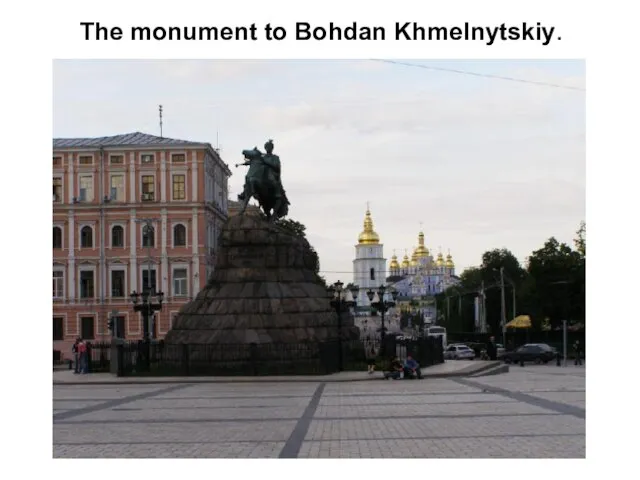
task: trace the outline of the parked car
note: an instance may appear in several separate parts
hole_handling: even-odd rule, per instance
[[[502,359],[504,356],[506,352],[506,351],[505,347],[501,344],[496,344],[496,353],[497,359]]]
[[[537,364],[543,363],[545,364],[556,358],[557,351],[553,348],[546,344],[526,344],[513,351],[504,353],[502,358],[507,363],[533,362]]]
[[[444,354],[444,359],[452,359],[454,360],[463,359],[471,360],[475,358],[475,352],[470,348],[466,345],[462,344],[453,344],[446,347]]]

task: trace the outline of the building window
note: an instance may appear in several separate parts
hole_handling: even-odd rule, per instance
[[[156,291],[156,273],[155,269],[144,269],[142,272],[142,279],[143,291]]]
[[[113,201],[125,201],[124,188],[124,175],[112,175],[110,180],[111,184],[110,193],[110,199]]]
[[[64,317],[53,317],[53,340],[56,341],[64,340]]]
[[[141,163],[145,164],[149,164],[154,162],[154,155],[152,154],[142,154],[141,157]]]
[[[142,201],[154,201],[154,191],[155,181],[154,176],[150,175],[142,175]]]
[[[115,334],[116,338],[120,338],[122,339],[126,338],[126,333],[125,316],[116,316],[111,318],[114,318]]]
[[[185,154],[172,154],[171,159],[173,164],[174,163],[185,163],[186,159]]]
[[[80,298],[94,298],[94,271],[80,271]]]
[[[117,225],[112,228],[112,233],[111,246],[114,248],[120,248],[124,247],[124,230],[122,226]]]
[[[110,157],[110,163],[114,165],[120,165],[124,164],[124,155],[113,155],[111,156]]]
[[[173,176],[172,188],[173,196],[172,195],[173,200],[185,200],[185,174],[178,174]]]
[[[93,229],[89,226],[85,226],[81,229],[80,236],[80,243],[82,248],[93,248]]]
[[[375,270],[376,269],[372,268],[370,270],[370,280],[375,280]]]
[[[64,271],[53,271],[53,298],[64,298]]]
[[[53,226],[53,247],[54,249],[58,249],[62,248],[62,229],[59,227],[55,226],[54,228]]]
[[[58,202],[56,203],[62,202],[62,178],[60,177],[53,177],[53,202]]]
[[[154,229],[153,227],[148,225],[144,225],[142,229],[142,246],[145,247],[154,247],[155,240],[154,236]]]
[[[61,166],[62,162],[62,158],[58,156],[54,156],[53,159],[53,166]]]
[[[89,175],[79,176],[79,197],[80,201],[86,201],[90,202],[93,201],[93,176]]]
[[[186,230],[185,226],[181,224],[174,225],[173,234],[173,239],[174,247],[178,247],[178,246],[182,247],[186,246]]]
[[[173,296],[187,296],[187,269],[183,268],[174,269],[173,274]]]
[[[81,317],[81,338],[84,340],[93,340],[95,337],[95,321],[94,317]]]
[[[112,288],[111,297],[125,297],[125,270],[113,270],[111,273],[111,290]]]
[[[93,163],[93,156],[79,156],[79,164],[82,165],[92,165]]]

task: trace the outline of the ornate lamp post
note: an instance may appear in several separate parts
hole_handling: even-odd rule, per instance
[[[398,294],[397,290],[382,285],[375,291],[371,289],[367,290],[367,295],[373,307],[381,313],[381,351],[384,347],[385,327],[385,313],[396,305],[396,301]],[[385,293],[391,293],[392,301],[385,300]],[[378,301],[374,302],[373,300],[377,292]]]
[[[345,308],[356,306],[356,300],[359,289],[359,286],[352,285],[348,290],[343,288],[343,284],[341,281],[337,281],[327,289],[330,297],[330,304],[336,311],[338,318],[338,343],[339,349],[338,353],[339,369],[342,370],[343,366],[342,335],[342,313]],[[351,299],[347,298],[350,293]]]
[[[134,307],[134,311],[141,313],[143,319],[144,339],[145,341],[149,341],[152,336],[152,331],[150,322],[154,312],[162,310],[163,292],[158,292],[145,290],[140,294],[135,291],[131,293],[130,297]]]

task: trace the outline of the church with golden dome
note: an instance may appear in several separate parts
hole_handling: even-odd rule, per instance
[[[362,310],[370,307],[366,292],[369,288],[376,288],[383,284],[395,288],[398,292],[397,303],[400,309],[416,309],[422,311],[425,318],[435,321],[436,315],[434,296],[460,281],[455,274],[455,265],[450,251],[445,257],[440,250],[435,257],[425,242],[425,235],[423,231],[418,232],[418,245],[411,250],[405,249],[403,258],[400,262],[395,250],[387,269],[380,237],[375,231],[370,210],[367,205],[363,231],[359,234],[354,263],[354,275],[353,282],[361,288],[357,304]]]
[[[366,293],[370,289],[376,289],[382,284],[386,284],[386,260],[383,254],[383,244],[381,244],[379,235],[375,232],[372,218],[368,205],[365,215],[363,230],[358,237],[358,243],[356,246],[356,256],[353,262],[353,283],[359,286],[360,289],[357,300],[357,304],[360,308],[369,307],[370,303]]]

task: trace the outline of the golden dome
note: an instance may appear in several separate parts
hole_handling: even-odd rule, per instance
[[[419,244],[415,251],[417,258],[423,258],[428,257],[430,253],[427,247],[425,246],[424,233],[421,231],[418,236]]]
[[[401,263],[402,268],[408,268],[410,265],[409,258],[406,252],[403,258],[402,265]]]
[[[448,268],[454,268],[454,266],[455,266],[451,255],[449,251],[448,254],[446,258],[445,266]]]
[[[389,269],[392,270],[397,270],[401,267],[400,266],[398,262],[397,257],[394,250],[394,253],[391,259],[391,261],[389,265]]]
[[[371,218],[371,214],[369,208],[367,207],[364,223],[364,229],[358,238],[358,244],[379,244],[380,239],[378,234],[374,231],[373,227],[373,223]]]
[[[440,252],[437,257],[436,262],[436,266],[440,267],[444,266],[444,261],[443,254]]]
[[[415,248],[414,251],[412,254],[410,264],[411,267],[414,267],[418,265],[417,258],[417,254]]]

